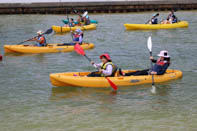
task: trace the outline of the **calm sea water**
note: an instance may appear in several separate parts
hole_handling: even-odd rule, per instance
[[[151,85],[146,85],[126,87],[119,87],[119,91],[116,95],[112,94],[110,89],[94,89],[75,87],[77,88],[67,87],[61,88],[52,86],[49,81],[49,74],[52,73],[74,71],[94,71],[94,69],[85,58],[73,52],[69,53],[35,54],[27,55],[18,55],[14,54],[4,56],[4,61],[0,63],[0,131],[36,131],[40,130],[47,131],[63,131],[67,130],[72,131],[78,130],[83,131],[102,131],[145,130],[164,131],[168,130],[175,131],[192,131],[197,130],[197,97],[196,92],[197,88],[196,84],[197,74],[196,60],[197,40],[197,11],[181,11],[176,13],[181,20],[189,21],[189,28],[152,31],[126,31],[123,25],[125,23],[144,23],[152,16],[153,12],[143,13],[111,14],[90,14],[91,18],[99,21],[97,29],[92,31],[84,31],[85,41],[95,43],[95,49],[86,51],[87,56],[99,63],[99,55],[105,52],[109,53],[116,64],[123,69],[142,69],[150,67],[149,52],[147,48],[147,40],[148,36],[152,36],[153,48],[153,53],[155,57],[163,49],[168,50],[172,58],[172,64],[169,68],[183,70],[183,78],[181,79],[160,84],[155,84],[158,87],[157,94],[150,93]],[[37,31],[41,29],[45,31],[53,25],[64,25],[60,20],[66,18],[66,15],[0,15],[0,51],[3,55],[3,45],[8,44],[12,45],[35,36]],[[67,42],[71,41],[71,35],[68,33],[63,35],[57,34],[52,34],[47,36],[47,41],[52,43],[59,42]],[[160,18],[166,17],[168,12],[161,12]],[[71,15],[69,16],[77,19],[77,16]],[[34,43],[25,43],[29,45]]]

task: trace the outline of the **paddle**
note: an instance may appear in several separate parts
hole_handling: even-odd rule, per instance
[[[67,16],[68,24],[70,28],[70,31],[72,31],[70,24],[69,17],[68,16],[68,12],[66,11],[67,12]],[[71,32],[72,41],[73,40],[73,36]]]
[[[75,51],[79,54],[86,57],[89,62],[91,62],[91,59],[88,57],[87,56],[85,53],[85,52],[81,46],[80,47],[79,43],[76,43],[74,47]]]
[[[147,24],[155,17],[159,16],[159,13],[158,13],[149,20],[144,24]]]
[[[86,10],[83,14],[84,15],[79,14],[77,10],[73,9],[73,12],[81,17],[85,17],[88,13]],[[86,30],[85,27],[81,26],[83,29],[84,30]]]
[[[147,46],[149,50],[150,54],[151,57],[152,55],[152,42],[151,37],[150,35],[147,42]],[[154,76],[152,73],[152,87],[151,91],[152,93],[156,93],[156,87],[154,85]],[[151,59],[151,69],[153,69],[153,64]]]
[[[77,53],[83,56],[85,56],[85,59],[86,57],[88,61],[91,62],[91,59],[88,57],[87,56],[85,53],[85,52],[81,46],[77,43],[74,48]],[[107,77],[105,77],[110,85],[113,89],[115,91],[117,91],[118,87]]]
[[[40,35],[49,34],[53,32],[52,28],[51,27],[50,29],[49,29]],[[34,36],[36,37],[33,37],[24,41],[21,42],[16,45],[18,45],[33,39],[39,36]]]

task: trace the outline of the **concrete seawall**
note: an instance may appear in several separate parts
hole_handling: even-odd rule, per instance
[[[128,12],[149,11],[162,11],[174,9],[177,10],[192,10],[197,9],[197,0],[158,0],[142,1],[138,0],[140,1],[107,1],[97,2],[99,1],[91,2],[54,2],[46,3],[48,2],[42,3],[0,3],[0,14],[65,14],[66,12],[71,13],[72,13],[73,8],[79,11],[83,11],[86,10],[90,13],[121,13]]]

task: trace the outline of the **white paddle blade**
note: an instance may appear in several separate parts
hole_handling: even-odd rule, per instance
[[[155,94],[156,92],[156,88],[153,84],[152,86],[151,93]]]
[[[85,11],[82,16],[83,17],[85,17],[88,13],[89,12]]]
[[[151,53],[152,51],[152,43],[151,36],[149,36],[147,43],[148,48],[150,51]]]

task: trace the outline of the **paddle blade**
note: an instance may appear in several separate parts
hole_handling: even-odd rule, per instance
[[[147,42],[147,46],[150,52],[152,52],[152,42],[151,37],[150,35]]]
[[[118,88],[108,77],[105,77],[109,83],[110,85],[113,89],[114,90],[116,91]]]
[[[45,32],[42,34],[49,34],[53,32],[53,29],[51,28],[49,29]]]
[[[86,10],[82,16],[83,17],[85,17],[88,13]]]
[[[156,92],[156,88],[153,84],[152,86],[151,93],[155,94]]]
[[[79,54],[85,56],[85,53],[83,49],[79,44],[78,42],[76,45],[75,43],[74,50]]]

